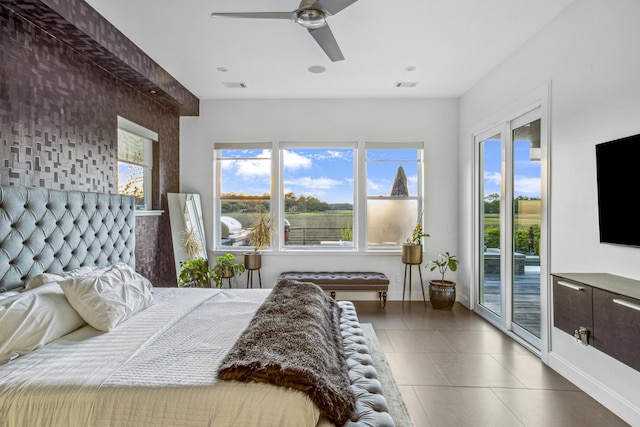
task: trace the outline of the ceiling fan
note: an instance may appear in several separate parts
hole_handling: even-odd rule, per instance
[[[308,30],[311,35],[320,46],[333,63],[345,59],[326,21],[326,17],[336,14],[358,0],[302,0],[298,9],[290,12],[257,12],[235,13],[212,13],[211,17],[247,18],[268,19],[286,19],[297,23]]]

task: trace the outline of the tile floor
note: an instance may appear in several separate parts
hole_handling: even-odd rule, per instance
[[[416,427],[447,426],[501,427],[505,426],[548,427],[628,426],[622,420],[547,366],[540,362],[539,358],[474,313],[457,303],[451,311],[435,310],[416,301],[403,303],[394,301],[388,303],[385,310],[375,301],[354,301],[360,322],[372,323]]]

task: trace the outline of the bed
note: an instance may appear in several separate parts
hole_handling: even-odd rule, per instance
[[[273,289],[218,289],[156,288],[135,271],[135,210],[133,198],[121,195],[0,186],[0,426],[206,426],[394,426],[352,303],[334,301],[314,284],[291,281],[275,283]]]

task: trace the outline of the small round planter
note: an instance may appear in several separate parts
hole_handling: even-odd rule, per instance
[[[253,251],[255,252],[248,252],[244,253],[244,265],[247,270],[256,270],[261,268],[261,253]]]
[[[434,309],[447,310],[451,309],[455,302],[456,298],[456,283],[448,280],[429,280],[429,299],[431,304]]]
[[[235,274],[232,268],[230,267],[226,267],[224,271],[223,278],[228,279],[229,279],[235,276]]]
[[[421,244],[416,244],[402,243],[402,262],[406,264],[422,264],[423,248]]]

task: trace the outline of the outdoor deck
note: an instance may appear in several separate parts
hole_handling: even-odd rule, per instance
[[[513,321],[536,336],[540,338],[540,312],[541,308],[540,297],[540,275],[539,266],[526,266],[524,274],[518,274],[514,275],[514,317]],[[485,275],[485,293],[484,306],[488,309],[496,313],[500,313],[500,274],[489,273]]]

